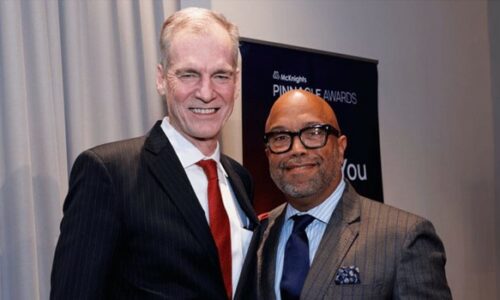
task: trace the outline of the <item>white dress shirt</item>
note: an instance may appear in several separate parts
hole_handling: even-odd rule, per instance
[[[249,223],[249,219],[241,208],[231,187],[228,180],[228,176],[220,162],[220,154],[219,143],[213,154],[208,157],[204,156],[196,147],[175,129],[169,122],[169,118],[165,117],[162,122],[161,126],[173,147],[184,169],[203,210],[208,223],[209,222],[208,201],[207,192],[208,184],[208,180],[202,168],[195,164],[202,159],[214,159],[217,163],[219,185],[222,196],[223,204],[228,215],[230,225],[231,237],[232,265],[232,282],[233,298],[244,261],[253,232],[247,229]]]

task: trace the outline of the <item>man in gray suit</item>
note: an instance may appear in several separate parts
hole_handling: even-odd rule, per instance
[[[97,146],[82,153],[72,167],[68,194],[65,201],[61,231],[54,258],[51,281],[51,299],[241,299],[250,297],[241,284],[246,284],[247,264],[245,258],[247,252],[254,253],[249,244],[258,221],[251,206],[252,186],[250,175],[241,165],[221,153],[218,138],[220,131],[232,112],[239,73],[238,66],[238,29],[220,14],[202,8],[189,8],[175,13],[163,23],[160,40],[162,62],[157,67],[156,87],[160,95],[166,96],[169,115],[157,123],[146,136]]]
[[[273,105],[265,126],[266,153],[269,161],[271,178],[286,196],[287,202],[270,212],[262,222],[260,242],[257,254],[257,285],[260,299],[308,299],[452,299],[445,275],[445,254],[443,245],[430,222],[420,217],[360,196],[343,177],[342,168],[347,141],[346,135],[342,135],[335,114],[325,100],[304,90],[293,90],[282,95]]]

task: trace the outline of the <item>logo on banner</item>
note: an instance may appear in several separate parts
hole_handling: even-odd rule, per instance
[[[293,82],[297,84],[303,83],[307,83],[307,79],[305,76],[288,74],[280,74],[279,71],[275,70],[272,75],[273,79],[288,82]]]

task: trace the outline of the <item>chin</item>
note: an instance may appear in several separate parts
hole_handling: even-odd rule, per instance
[[[192,136],[197,139],[200,140],[210,140],[217,139],[218,137],[218,131],[199,131],[197,132],[193,132]]]
[[[187,130],[192,136],[201,138],[204,137],[212,136],[217,133],[220,128],[222,127],[209,123],[204,122],[200,122],[195,124],[189,124],[191,125],[186,127]]]
[[[299,187],[300,186],[308,186],[312,180],[310,177],[305,175],[306,172],[297,172],[294,174],[290,174],[288,181]]]

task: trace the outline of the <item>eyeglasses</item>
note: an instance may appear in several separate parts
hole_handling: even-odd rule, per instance
[[[289,131],[273,131],[265,133],[264,137],[264,141],[268,149],[275,154],[280,154],[289,151],[292,147],[294,137],[298,136],[303,146],[307,149],[315,149],[320,148],[326,145],[328,135],[331,134],[336,137],[340,137],[340,131],[329,124],[319,124],[317,125],[309,126],[301,129],[295,132]]]

